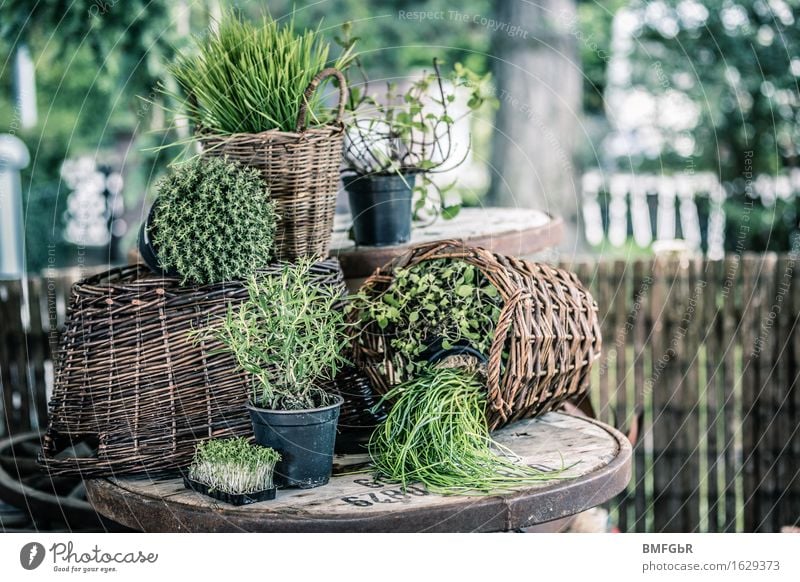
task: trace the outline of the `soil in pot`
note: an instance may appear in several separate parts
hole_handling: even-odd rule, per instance
[[[376,175],[372,176],[348,175],[343,177],[343,182],[348,195],[353,222],[353,231],[356,244],[367,246],[388,246],[402,244],[410,240],[412,217],[412,195],[416,176],[412,174],[402,176],[398,175]]]
[[[329,481],[331,474],[337,423],[343,399],[338,397],[334,404],[314,409],[302,410],[271,410],[255,407],[252,403],[248,405],[256,441],[260,445],[273,448],[281,454],[281,460],[276,466],[274,480],[276,485],[283,488],[289,487],[310,488],[321,486]]]

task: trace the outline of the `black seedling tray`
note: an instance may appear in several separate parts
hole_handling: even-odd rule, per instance
[[[186,473],[182,473],[184,484],[186,488],[236,506],[247,505],[264,501],[275,499],[277,489],[275,487],[257,492],[245,494],[230,494],[217,490],[213,490],[206,485],[197,481],[190,479]]]

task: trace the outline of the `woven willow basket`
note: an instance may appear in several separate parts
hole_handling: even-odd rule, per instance
[[[434,259],[460,260],[477,267],[499,292],[504,304],[499,317],[487,359],[488,398],[487,419],[491,431],[512,421],[537,415],[553,409],[566,399],[584,394],[588,390],[590,365],[600,356],[601,340],[596,303],[573,274],[547,265],[495,254],[480,248],[468,247],[457,241],[441,241],[413,247],[377,271],[364,283],[362,290],[370,297],[378,297],[392,286],[394,271]],[[372,381],[374,389],[383,395],[397,382],[395,368],[403,363],[390,345],[390,329],[384,334],[374,322],[364,325],[355,344],[356,358]]]
[[[77,284],[72,289],[67,326],[62,338],[46,437],[41,461],[53,474],[79,474],[90,476],[160,471],[188,465],[197,441],[211,437],[252,436],[251,422],[245,404],[251,393],[250,377],[239,369],[231,355],[215,352],[221,345],[215,341],[193,342],[189,332],[207,324],[210,317],[225,315],[229,304],[236,304],[247,298],[247,288],[235,282],[198,287],[181,287],[177,279],[155,276],[142,265],[115,269]],[[363,378],[348,371],[329,389],[341,392],[346,399],[340,416],[351,425],[365,416],[364,407],[373,406],[371,390],[364,390]],[[343,276],[337,260],[319,262],[312,268],[317,284],[330,285],[345,292]],[[94,456],[76,456],[74,446],[84,441],[97,451]],[[359,402],[360,395],[367,397],[367,402]],[[263,271],[274,272],[276,265]]]
[[[328,257],[331,240],[343,147],[344,125],[342,120],[347,99],[347,90],[345,78],[337,69],[329,68],[320,72],[306,89],[299,113],[296,133],[270,130],[255,134],[245,133],[226,135],[212,134],[202,129],[198,130],[205,155],[224,156],[260,171],[270,190],[271,198],[275,201],[278,220],[275,243],[277,260],[291,260],[307,256]],[[334,124],[318,128],[307,128],[307,103],[321,82],[334,75],[339,81],[339,100],[337,116]]]

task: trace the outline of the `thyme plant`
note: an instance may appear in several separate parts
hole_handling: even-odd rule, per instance
[[[231,306],[220,326],[212,329],[212,333],[236,359],[239,365],[253,376],[253,403],[264,408],[283,410],[303,410],[331,404],[335,398],[324,390],[324,383],[333,379],[342,366],[348,363],[344,356],[350,341],[343,311],[339,307],[341,299],[336,288],[315,283],[310,271],[313,261],[309,259],[301,259],[295,264],[283,264],[279,275],[253,275],[247,281],[248,298],[239,306]]]
[[[273,478],[275,466],[281,459],[280,453],[271,448],[250,444],[244,437],[229,439],[213,439],[198,444],[189,472],[189,477],[193,480],[204,484],[211,489],[231,494],[246,494],[273,488]]]
[[[268,264],[274,249],[274,237],[277,219],[274,202],[270,200],[266,186],[257,170],[244,167],[222,158],[196,158],[177,166],[172,173],[160,180],[156,187],[158,196],[150,232],[159,262],[163,268],[178,271],[184,283],[204,284],[245,278],[259,268]]]

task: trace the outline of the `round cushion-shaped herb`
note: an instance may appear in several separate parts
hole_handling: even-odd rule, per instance
[[[268,190],[258,171],[221,158],[197,158],[180,165],[157,184],[158,196],[150,232],[160,265],[166,269],[174,269],[185,283],[205,284],[231,280],[244,279],[268,263],[273,253],[276,218],[274,201],[270,200]]]

